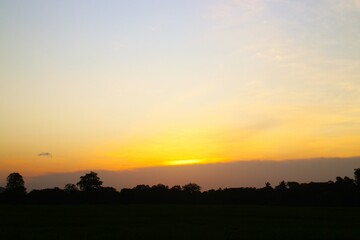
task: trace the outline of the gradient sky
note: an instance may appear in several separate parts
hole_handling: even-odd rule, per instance
[[[22,1],[2,0],[0,7],[0,171],[16,171],[31,175],[49,172],[63,172],[90,169],[120,170],[143,167],[190,163],[210,163],[243,160],[279,160],[300,158],[360,156],[360,0],[305,0],[301,1],[279,0],[203,0],[69,1]],[[44,152],[52,153],[52,157],[38,154]]]

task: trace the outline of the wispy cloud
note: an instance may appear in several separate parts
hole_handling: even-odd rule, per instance
[[[347,0],[345,1],[332,1],[333,6],[335,9],[336,10],[344,12],[345,11],[360,11],[360,0]]]
[[[218,1],[210,7],[210,16],[214,19],[228,24],[232,24],[241,22],[246,21],[252,18],[252,17],[260,15],[266,6],[264,1],[260,0],[230,0],[228,1]]]
[[[52,158],[53,157],[51,153],[49,152],[42,152],[37,155],[40,157],[48,157]]]

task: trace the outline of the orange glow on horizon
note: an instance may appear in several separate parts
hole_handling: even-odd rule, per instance
[[[165,165],[170,165],[174,166],[179,165],[186,165],[199,164],[203,162],[203,160],[197,159],[190,159],[186,160],[176,160],[165,162]]]

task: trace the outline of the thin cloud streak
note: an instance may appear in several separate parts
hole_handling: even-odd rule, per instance
[[[43,153],[39,153],[38,156],[41,157],[48,157],[52,158],[54,156],[49,152],[41,152]]]

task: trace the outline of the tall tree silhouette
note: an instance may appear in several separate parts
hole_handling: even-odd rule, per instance
[[[20,194],[24,194],[26,193],[26,189],[24,185],[24,181],[22,176],[19,173],[15,172],[10,174],[9,175],[7,178],[6,191],[9,192]]]
[[[101,189],[103,183],[97,175],[97,173],[91,171],[90,173],[85,174],[85,175],[80,177],[80,181],[77,184],[82,191],[88,191],[97,190]]]
[[[360,188],[360,168],[356,168],[358,169],[354,169],[354,181],[357,187]]]

